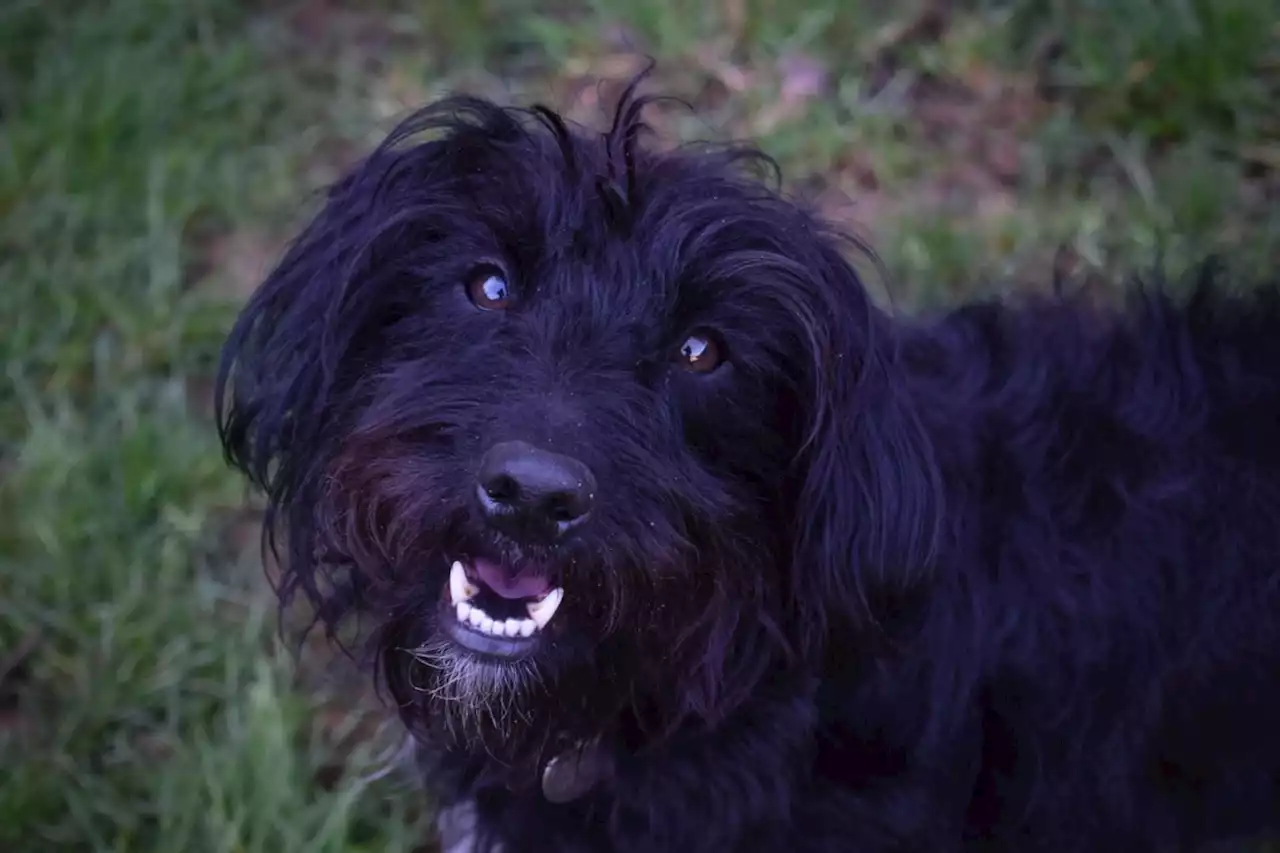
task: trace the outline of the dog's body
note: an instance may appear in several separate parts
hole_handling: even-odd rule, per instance
[[[284,593],[304,592],[330,627],[352,613],[372,618],[381,678],[418,743],[423,775],[450,815],[476,818],[457,849],[521,851],[1170,851],[1280,826],[1280,299],[1226,295],[1209,266],[1188,305],[1147,290],[1117,313],[1064,300],[972,306],[912,324],[877,310],[820,221],[735,171],[740,152],[648,153],[637,147],[641,101],[627,93],[613,129],[599,138],[572,132],[547,110],[522,115],[480,102],[449,102],[417,116],[334,190],[327,205],[248,306],[229,342],[219,389],[236,380],[221,426],[229,453],[270,495],[269,529],[288,534]],[[399,147],[426,126],[446,130],[443,140]],[[590,770],[564,769],[583,754]]]

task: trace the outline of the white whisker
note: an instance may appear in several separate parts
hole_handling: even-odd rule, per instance
[[[522,708],[521,698],[540,683],[541,674],[531,661],[521,660],[498,663],[481,660],[457,648],[445,639],[435,639],[417,648],[405,650],[428,672],[428,684],[412,683],[415,690],[428,694],[432,700],[440,703],[443,718],[452,733],[465,735],[487,721],[487,725],[497,732],[508,732],[514,724],[527,720]]]

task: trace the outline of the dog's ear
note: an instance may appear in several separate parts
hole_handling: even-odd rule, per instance
[[[317,564],[327,547],[321,501],[329,482],[329,466],[367,393],[361,375],[370,362],[368,348],[384,345],[383,325],[398,312],[411,308],[412,290],[397,285],[412,275],[412,258],[402,246],[427,244],[431,234],[448,225],[447,203],[434,206],[457,171],[447,159],[468,146],[452,144],[459,134],[469,133],[482,141],[499,140],[520,130],[511,115],[487,102],[459,98],[435,103],[404,120],[373,152],[330,188],[319,210],[244,307],[225,341],[215,387],[217,426],[224,453],[267,497],[263,543],[282,566],[281,599],[303,590],[330,623],[329,609],[349,610],[360,578],[316,578]],[[437,138],[405,145],[405,140],[427,131],[444,131]],[[287,552],[280,553],[281,534],[287,533]]]
[[[332,187],[321,209],[287,249],[283,257],[244,306],[224,344],[214,394],[219,437],[227,460],[266,495],[263,546],[280,568],[278,587],[282,606],[301,591],[314,607],[318,618],[329,630],[353,606],[358,584],[354,577],[321,577],[327,571],[317,566],[317,555],[324,547],[318,540],[317,502],[325,477],[324,467],[336,441],[346,399],[336,391],[343,378],[344,358],[364,324],[371,302],[350,298],[369,234],[365,220],[373,203],[359,177],[353,174]]]
[[[890,318],[873,303],[852,265],[833,242],[823,245],[816,281],[818,302],[807,325],[809,373],[804,393],[801,449],[797,458],[792,575],[793,600],[801,635],[812,650],[837,622],[857,628],[874,627],[879,618],[876,605],[906,591],[923,579],[934,557],[942,523],[942,481],[930,441],[902,369],[900,337]]]

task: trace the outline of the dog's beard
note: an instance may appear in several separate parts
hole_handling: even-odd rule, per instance
[[[461,649],[445,637],[435,637],[410,652],[418,675],[412,681],[414,688],[426,694],[440,721],[452,739],[464,741],[488,741],[492,736],[508,742],[518,727],[527,727],[531,721],[528,709],[535,694],[541,692],[543,687],[541,670],[531,659],[494,662],[483,660]]]
[[[583,643],[572,650],[566,643],[547,653],[512,659],[491,659],[458,645],[447,632],[434,629],[432,620],[409,616],[385,626],[379,653],[384,683],[414,737],[437,748],[490,758],[503,783],[518,786],[535,784],[547,759],[578,743],[607,734],[617,722],[618,714],[628,707],[635,683],[627,676],[635,670],[637,650],[617,637],[601,641],[593,625],[579,625]]]

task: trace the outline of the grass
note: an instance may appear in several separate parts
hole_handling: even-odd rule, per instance
[[[278,644],[243,487],[223,466],[210,429],[207,390],[216,350],[235,309],[325,181],[399,112],[450,88],[549,101],[585,121],[600,120],[597,79],[630,73],[640,51],[659,58],[659,82],[698,107],[654,116],[667,137],[755,137],[783,163],[791,189],[817,195],[832,217],[870,237],[888,263],[894,297],[904,306],[942,304],[973,294],[1048,284],[1054,258],[1070,257],[1079,271],[1128,269],[1161,253],[1176,266],[1211,248],[1274,266],[1280,231],[1272,209],[1280,180],[1280,128],[1270,106],[1280,89],[1278,0],[1132,0],[915,3],[646,0],[327,3],[253,3],[246,0],[15,0],[0,10],[0,427],[0,767],[0,849],[20,851],[411,851],[426,840],[418,795],[383,767],[379,711],[342,678],[330,679],[323,650],[307,648],[302,665]]]

